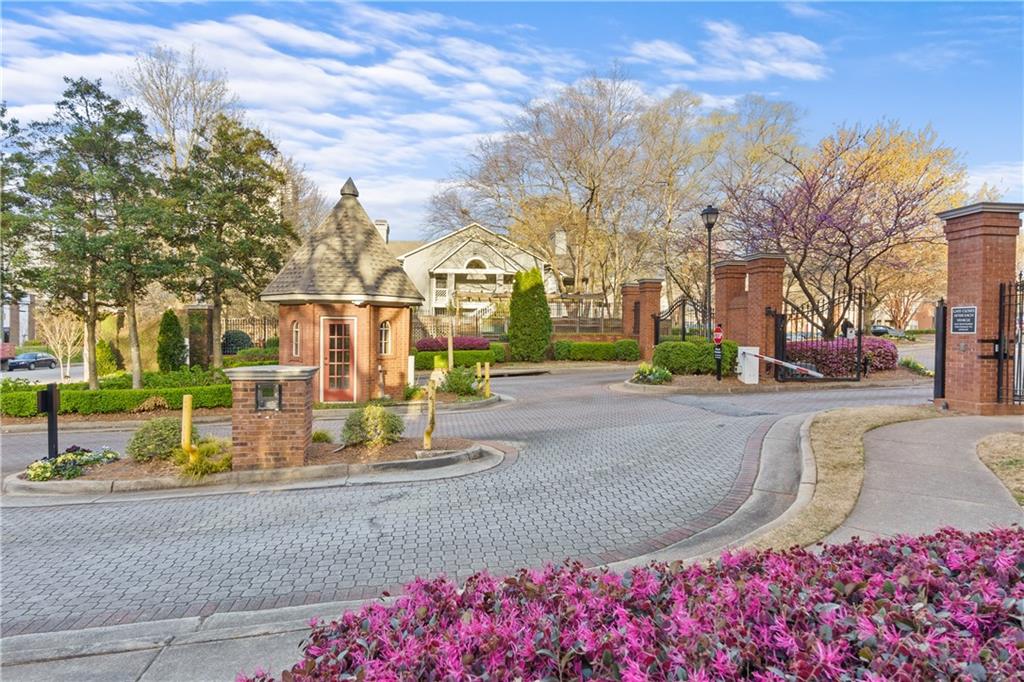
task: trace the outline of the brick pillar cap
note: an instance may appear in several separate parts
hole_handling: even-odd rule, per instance
[[[1024,204],[1020,203],[990,202],[980,202],[937,213],[937,216],[944,221],[964,217],[978,213],[988,212],[993,213],[1004,213],[1019,214],[1024,212]]]
[[[729,259],[716,262],[713,265],[714,269],[729,267],[745,267],[746,261],[742,259]]]
[[[231,381],[275,381],[306,380],[312,378],[320,368],[313,366],[283,365],[258,365],[229,368],[223,370]]]
[[[785,260],[785,254],[776,252],[755,252],[757,253],[749,254],[744,257],[743,261],[748,262],[756,260],[763,260],[767,259],[778,260]]]
[[[647,278],[643,279],[638,279],[638,286],[648,285],[655,284],[661,284],[664,280],[660,278]]]
[[[639,287],[639,283],[635,282],[630,282],[632,283],[627,283],[622,285],[623,288],[637,288]]]

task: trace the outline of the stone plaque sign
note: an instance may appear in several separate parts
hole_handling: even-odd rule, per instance
[[[977,306],[955,306],[950,308],[951,329],[951,333],[956,334],[975,334],[977,330]]]

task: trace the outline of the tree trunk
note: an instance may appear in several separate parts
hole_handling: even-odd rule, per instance
[[[132,389],[138,389],[142,388],[142,378],[141,355],[136,310],[136,304],[133,296],[127,303],[126,308],[132,377]]]
[[[223,304],[221,292],[215,292],[211,298],[212,309],[211,312],[212,317],[211,324],[212,350],[210,366],[214,368],[221,368],[223,365],[223,357],[221,339],[222,335],[221,324],[221,313]]]
[[[99,390],[96,360],[96,350],[97,336],[96,332],[98,313],[95,292],[90,291],[87,296],[87,304],[85,326],[85,351],[84,356],[85,370],[89,390]]]

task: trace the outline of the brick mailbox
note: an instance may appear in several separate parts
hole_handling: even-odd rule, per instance
[[[225,373],[232,382],[232,469],[236,471],[300,466],[304,464],[306,452],[311,443],[314,381],[318,368],[303,366],[266,365],[225,369]]]

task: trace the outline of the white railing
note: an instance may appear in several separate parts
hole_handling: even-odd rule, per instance
[[[433,305],[435,307],[447,307],[449,302],[448,289],[446,288],[434,288]]]
[[[496,305],[492,302],[484,306],[473,311],[470,315],[470,318],[485,319],[491,316],[496,310]]]

